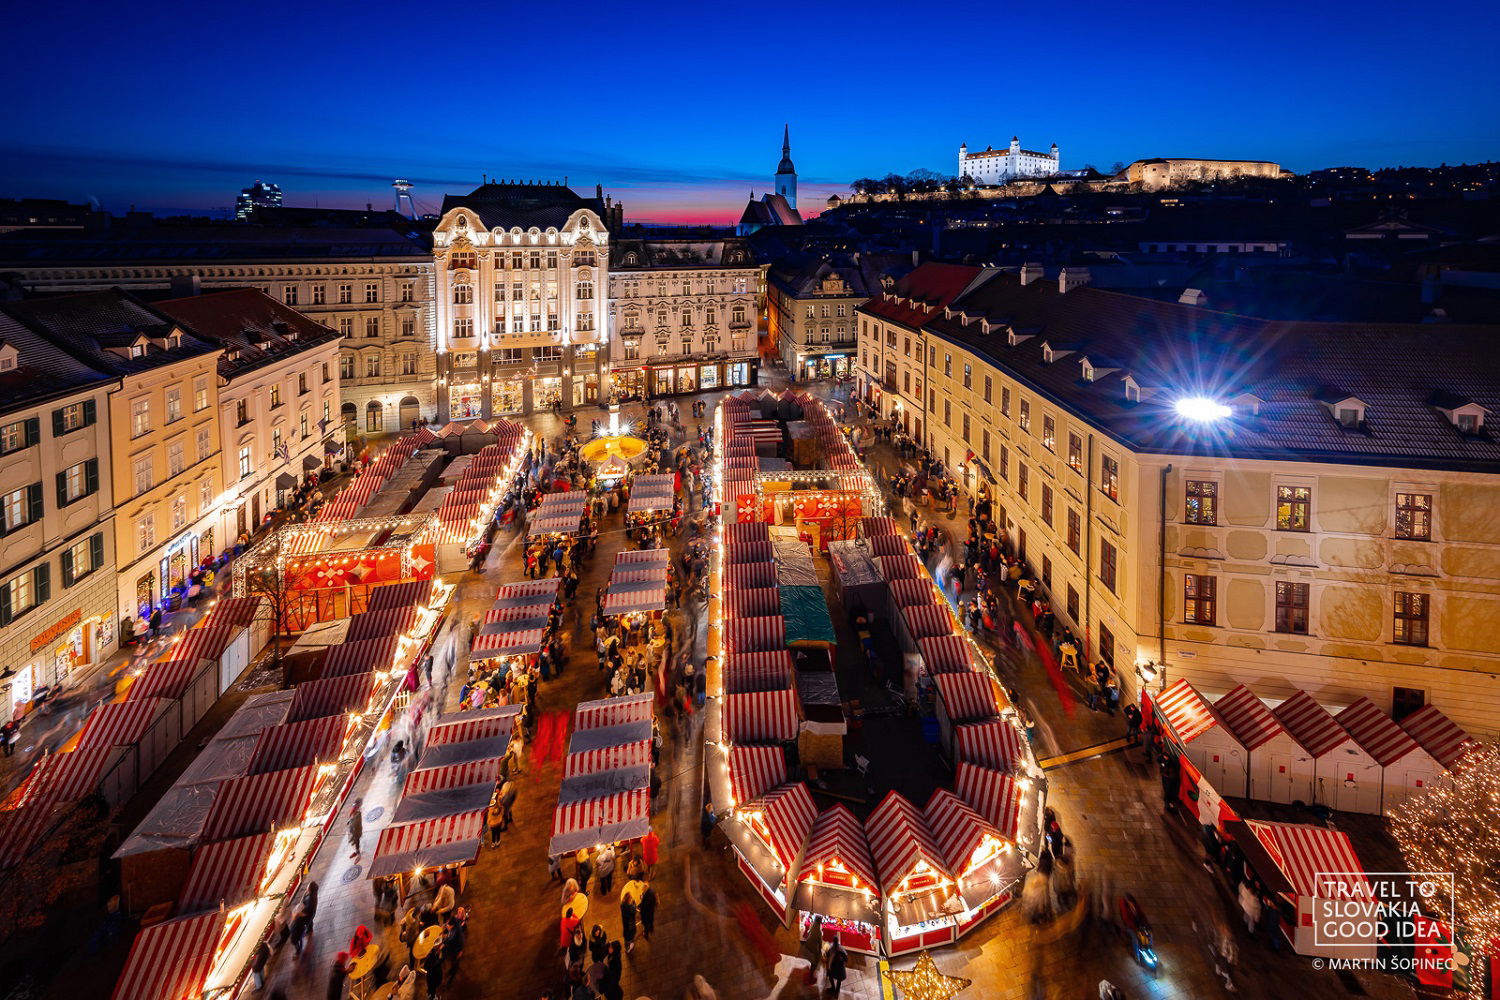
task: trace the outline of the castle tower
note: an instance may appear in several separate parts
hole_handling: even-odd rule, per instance
[[[795,168],[790,156],[789,124],[784,129],[783,154],[775,176],[775,193],[784,197],[789,207],[795,211],[797,204],[797,181]]]
[[[961,181],[967,175],[967,166],[966,162],[967,152],[967,146],[965,142],[960,144],[958,156],[958,167],[956,175]]]

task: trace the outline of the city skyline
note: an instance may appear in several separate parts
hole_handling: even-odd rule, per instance
[[[0,170],[0,196],[95,200],[111,211],[229,212],[237,191],[258,178],[281,184],[288,204],[378,208],[390,203],[390,179],[411,178],[419,210],[492,177],[567,181],[580,190],[599,184],[626,204],[628,218],[664,222],[734,222],[749,193],[769,190],[787,121],[807,215],[859,177],[924,168],[946,172],[958,144],[1001,147],[1017,134],[1028,149],[1060,144],[1064,169],[1158,156],[1266,159],[1300,172],[1327,166],[1431,165],[1487,160],[1499,156],[1500,108],[1467,99],[1485,90],[1483,42],[1498,19],[1494,11],[1476,4],[1452,13],[1476,29],[1460,33],[1409,20],[1394,4],[1361,9],[1357,24],[1335,9],[1306,13],[1294,32],[1273,14],[1203,12],[1184,6],[1128,15],[1083,10],[1065,25],[1025,12],[991,24],[1013,38],[1059,39],[995,60],[993,71],[937,42],[913,58],[898,27],[906,13],[893,5],[861,9],[859,19],[821,18],[841,49],[862,52],[865,77],[796,48],[755,53],[746,69],[642,69],[657,54],[739,36],[744,18],[725,11],[637,22],[597,5],[581,19],[608,25],[609,46],[534,57],[560,60],[555,73],[501,55],[482,77],[455,45],[413,57],[414,73],[389,73],[383,57],[366,73],[359,65],[390,44],[396,8],[376,5],[299,34],[300,11],[266,7],[260,23],[283,26],[273,49],[226,14],[209,14],[187,26],[162,12],[94,10],[94,23],[122,49],[170,53],[172,73],[122,73],[110,62],[81,61],[49,82],[49,100],[15,108]],[[1445,75],[1416,89],[1368,70],[1369,57],[1395,32],[1413,49],[1442,44]],[[31,10],[17,28],[19,54],[0,73],[15,93],[46,70],[46,39],[65,29],[61,12]],[[473,34],[537,38],[549,30],[547,14],[509,10]],[[602,92],[582,101],[576,82],[579,74],[601,82]],[[225,65],[247,67],[244,78],[222,79]],[[1233,35],[1234,53],[1204,41]],[[560,105],[546,96],[559,87],[573,94]],[[1165,90],[1166,101],[1141,99],[1153,89]]]

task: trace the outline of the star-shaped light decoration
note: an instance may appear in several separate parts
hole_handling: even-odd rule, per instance
[[[888,975],[904,1000],[949,1000],[972,985],[972,980],[948,976],[940,972],[928,952],[922,951],[912,971],[890,971]]]

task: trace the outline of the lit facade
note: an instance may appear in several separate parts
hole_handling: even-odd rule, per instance
[[[968,178],[976,183],[997,185],[1021,178],[1053,176],[1061,170],[1060,154],[1055,143],[1045,152],[1022,149],[1019,138],[1013,136],[1009,147],[997,150],[993,148],[970,152],[966,144],[961,144],[958,154],[957,175],[960,179]]]
[[[856,267],[835,265],[822,261],[793,269],[772,268],[767,280],[768,333],[783,364],[799,381],[844,376],[854,372],[857,341],[855,311],[869,296],[865,277]]]

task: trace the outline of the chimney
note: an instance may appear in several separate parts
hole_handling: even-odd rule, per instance
[[[1180,296],[1178,302],[1186,305],[1202,307],[1206,307],[1208,303],[1208,298],[1202,290],[1195,288],[1187,288]]]
[[[1023,263],[1020,273],[1021,286],[1025,286],[1044,277],[1044,272],[1043,267],[1039,262]]]
[[[201,277],[196,274],[171,275],[169,288],[171,297],[176,298],[192,297],[201,294]]]
[[[1063,267],[1059,276],[1059,292],[1065,294],[1074,289],[1083,287],[1091,284],[1091,274],[1087,268],[1075,267]]]

